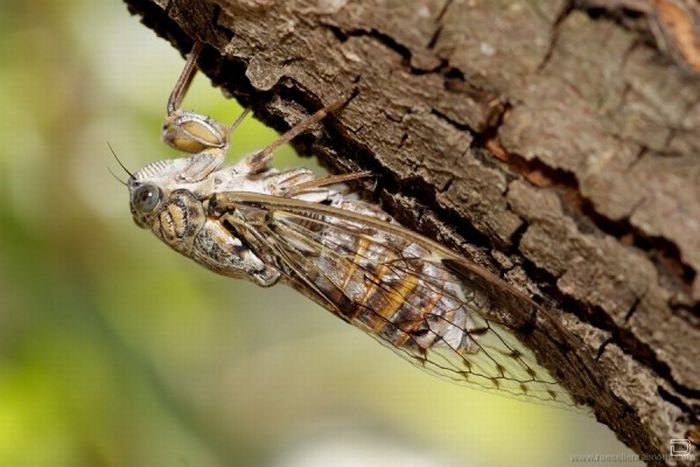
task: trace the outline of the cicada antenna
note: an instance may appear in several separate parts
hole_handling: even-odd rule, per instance
[[[114,158],[118,163],[123,170],[131,177],[129,178],[134,178],[134,177],[133,173],[126,168],[126,167],[119,158],[113,148],[109,142],[106,142],[107,145]]]
[[[126,182],[122,180],[113,172],[109,166],[106,167],[108,171],[113,177],[116,180],[121,184],[125,186],[128,186],[127,182]]]

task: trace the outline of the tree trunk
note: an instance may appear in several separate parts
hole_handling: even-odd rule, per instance
[[[673,35],[659,35],[649,11],[629,7],[647,2],[627,0],[624,9],[605,9],[604,2],[535,1],[385,0],[350,1],[344,0],[126,0],[130,8],[143,16],[142,20],[186,54],[194,37],[207,45],[200,66],[213,81],[255,111],[257,117],[282,131],[313,111],[342,97],[352,97],[348,106],[295,144],[318,157],[333,172],[372,170],[379,178],[366,186],[401,223],[447,245],[533,295],[561,322],[567,338],[556,335],[557,329],[542,329],[532,344],[543,361],[581,403],[591,406],[597,418],[615,431],[623,442],[655,464],[692,462],[668,458],[670,438],[697,438],[700,409],[700,202],[700,80],[693,67],[657,45]],[[691,4],[682,19],[693,21]]]

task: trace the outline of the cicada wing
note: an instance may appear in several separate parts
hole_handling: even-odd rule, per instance
[[[254,193],[220,193],[212,201],[212,209],[220,216],[253,208],[265,212],[265,221],[248,224],[239,216],[234,220],[254,238],[258,248],[271,251],[294,285],[330,310],[373,336],[419,367],[450,380],[533,400],[574,405],[570,397],[537,361],[533,352],[522,344],[522,336],[532,328],[538,308],[534,303],[495,276],[470,263],[439,244],[392,223],[381,220],[373,216],[325,205]]]

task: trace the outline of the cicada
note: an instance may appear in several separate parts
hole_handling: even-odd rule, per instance
[[[284,282],[346,321],[364,331],[423,369],[460,382],[541,401],[554,401],[570,404],[571,400],[519,339],[533,324],[541,310],[530,299],[494,275],[438,243],[402,227],[378,206],[348,193],[341,183],[369,175],[362,173],[319,177],[303,167],[279,171],[269,165],[275,149],[322,120],[341,105],[329,105],[302,121],[269,146],[229,166],[224,161],[235,124],[231,128],[202,115],[181,110],[181,102],[194,75],[201,46],[196,44],[168,101],[163,140],[173,148],[192,154],[186,157],[153,162],[129,176],[130,209],[136,224],[152,233],[175,251],[224,276],[247,279],[264,288]]]

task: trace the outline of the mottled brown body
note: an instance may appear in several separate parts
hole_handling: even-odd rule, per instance
[[[280,172],[268,165],[274,150],[340,106],[331,106],[316,113],[264,149],[231,166],[224,166],[229,130],[206,117],[178,110],[180,101],[195,69],[196,50],[191,56],[169,102],[163,139],[172,146],[194,154],[183,158],[155,162],[131,175],[128,181],[133,219],[175,250],[219,274],[246,279],[265,287],[284,281],[346,321],[357,326],[419,366],[450,379],[541,401],[572,402],[546,370],[538,366],[534,354],[520,342],[543,312],[531,300],[499,279],[439,244],[403,228],[377,206],[349,195],[337,184],[368,175],[364,173],[319,178],[302,167]]]
[[[208,203],[210,219],[219,219],[234,236],[241,239],[269,267],[279,272],[280,278],[345,320],[364,330],[422,368],[453,380],[541,401],[572,403],[543,368],[539,367],[534,356],[519,340],[532,326],[540,310],[527,298],[496,277],[467,262],[439,244],[404,229],[376,206],[330,192],[326,203],[314,203],[260,193],[228,192],[214,195]]]
[[[437,343],[438,337],[446,332],[430,333],[430,323],[433,318],[432,327],[447,327],[447,323],[459,323],[463,326],[468,319],[462,303],[448,295],[444,285],[455,279],[445,270],[433,267],[428,263],[414,260],[432,254],[429,250],[408,238],[381,232],[366,225],[354,227],[345,221],[338,226],[323,226],[318,234],[324,249],[314,255],[313,268],[305,272],[332,304],[336,304],[335,312],[345,320],[389,342],[396,347],[410,347],[422,353]],[[343,201],[339,208],[375,217],[384,222],[394,222],[388,215],[374,206],[357,201]],[[468,335],[453,337],[461,341],[453,343],[463,352],[469,352]],[[349,231],[345,233],[338,233],[340,225]],[[456,287],[452,294],[461,294]],[[343,255],[347,256],[346,261],[339,260]],[[285,219],[291,223],[295,219]]]

